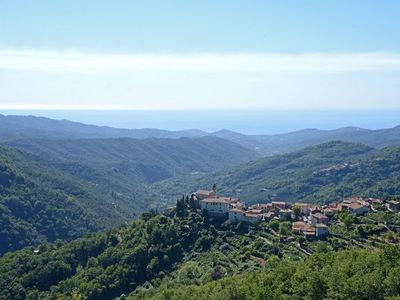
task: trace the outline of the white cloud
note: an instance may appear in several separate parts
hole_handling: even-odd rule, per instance
[[[63,51],[18,49],[0,49],[0,69],[10,70],[56,72],[133,72],[150,71],[183,72],[287,72],[295,73],[300,72],[346,72],[369,71],[383,71],[400,70],[400,54],[394,53],[321,53],[291,54],[257,53],[231,54],[204,53],[200,54],[110,54],[89,53],[73,50]]]
[[[282,108],[347,108],[400,107],[400,91],[398,83],[400,74],[400,53],[341,53],[275,54],[268,53],[248,54],[135,54],[130,55],[90,53],[75,50],[63,51],[16,49],[0,49],[0,109],[169,109]]]

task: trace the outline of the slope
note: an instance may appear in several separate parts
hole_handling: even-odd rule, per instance
[[[55,243],[42,245],[36,249],[31,247],[0,257],[0,299],[116,299],[183,299],[280,299],[284,297],[288,299],[378,299],[399,294],[398,277],[400,251],[398,247],[381,244],[367,250],[357,250],[358,246],[350,242],[344,246],[348,250],[335,252],[329,247],[335,239],[324,242],[302,242],[314,244],[317,251],[309,257],[299,250],[295,243],[289,243],[276,237],[269,243],[263,235],[272,233],[270,225],[243,227],[206,219],[196,212],[187,211],[186,216],[171,218],[147,213],[130,225],[96,234],[65,244]]]
[[[27,138],[62,139],[89,138],[115,138],[119,137],[142,138],[154,137],[159,138],[201,137],[207,133],[195,129],[191,130],[171,131],[150,128],[138,129],[134,129],[114,128],[106,126],[101,126],[89,125],[77,122],[66,120],[56,120],[44,117],[28,116],[0,115],[0,140],[4,141]]]
[[[357,174],[350,178],[338,176],[335,182],[332,177],[325,177],[314,172],[335,166],[343,168],[349,172],[355,172],[354,166],[363,158],[368,163],[370,158],[377,151],[364,145],[339,142],[330,142],[324,144],[307,148],[286,154],[263,158],[246,163],[228,170],[221,171],[209,176],[188,176],[184,178],[167,180],[159,183],[157,187],[166,198],[178,195],[169,195],[169,191],[174,190],[180,194],[183,190],[193,191],[199,188],[208,188],[214,183],[218,184],[220,192],[235,196],[239,196],[249,202],[265,202],[274,199],[284,199],[290,201],[302,200],[315,202],[334,201],[359,191],[364,187],[360,184],[363,180],[367,181],[374,175],[362,174]],[[354,181],[354,176],[359,176],[359,189],[355,186],[351,189],[346,190],[345,181],[350,185]],[[340,188],[338,180],[343,180],[343,187]],[[398,165],[395,158],[391,158],[395,166]],[[341,164],[353,162],[347,166]],[[365,190],[365,194],[373,190]],[[337,185],[338,190],[332,190]],[[364,175],[370,176],[365,179]],[[387,152],[383,151],[382,155]]]
[[[97,207],[98,200],[79,186],[64,180],[55,170],[47,169],[40,173],[35,172],[35,177],[25,172],[23,166],[28,160],[24,153],[1,147],[0,154],[0,254],[18,249],[24,246],[39,243],[47,240],[52,241],[59,239],[71,240],[93,231],[103,228],[105,224],[111,225],[107,210],[103,211],[100,206],[96,214],[87,207],[88,202]],[[31,166],[40,169],[40,165],[31,160]],[[63,185],[62,190],[54,186],[56,182]],[[97,221],[100,216],[104,223]]]
[[[221,168],[253,157],[255,153],[225,140],[208,137],[199,139],[152,139],[136,140],[132,139],[48,140],[30,140],[16,141],[13,145],[17,148],[2,148],[2,155],[0,161],[4,166],[4,182],[14,182],[10,187],[1,189],[2,197],[2,229],[0,253],[16,249],[45,240],[63,239],[68,240],[79,237],[89,232],[121,224],[132,219],[152,207],[165,206],[157,191],[151,188],[150,183],[186,173],[215,171]],[[20,173],[24,184],[12,181],[12,177],[18,178]]]

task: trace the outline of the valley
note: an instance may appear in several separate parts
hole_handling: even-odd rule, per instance
[[[138,138],[115,136],[97,136],[104,128],[90,127],[83,130],[86,136],[72,135],[70,130],[77,124],[54,121],[54,132],[38,129],[41,135],[5,137],[1,135],[0,158],[0,299],[209,299],[218,294],[218,299],[240,299],[286,296],[291,299],[336,297],[346,299],[375,296],[378,300],[398,293],[394,275],[398,267],[397,263],[383,264],[376,261],[397,260],[400,237],[399,197],[400,193],[400,148],[395,143],[383,148],[342,141],[332,141],[277,155],[263,154],[252,144],[237,141],[239,137],[224,131],[210,135],[183,136]],[[346,282],[362,276],[381,281],[381,288],[372,288],[371,280],[360,285]],[[348,284],[351,288],[337,290],[335,284]],[[43,125],[43,120],[32,118],[33,122]],[[208,190],[216,182],[219,190]],[[367,274],[359,265],[369,266]],[[289,291],[281,285],[293,286]],[[326,272],[333,273],[332,281]]]

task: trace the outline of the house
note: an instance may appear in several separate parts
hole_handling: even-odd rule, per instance
[[[308,215],[308,214],[317,210],[317,206],[309,203],[304,203],[298,202],[293,205],[294,206],[300,208],[300,211],[302,215]]]
[[[228,217],[230,222],[233,223],[243,222],[246,221],[245,215],[245,211],[241,209],[235,208],[230,208],[228,212]]]
[[[284,209],[289,208],[291,207],[290,203],[289,203],[282,201],[272,201],[271,203],[273,208]]]
[[[386,202],[387,206],[390,210],[391,210],[396,212],[400,210],[400,201],[392,200],[390,200]]]
[[[318,223],[327,224],[329,220],[329,218],[321,213],[317,212],[319,213],[311,214],[308,219],[310,224],[314,225]]]
[[[276,215],[274,211],[273,213],[272,211],[270,212],[264,213],[264,220],[269,220],[273,219]]]
[[[245,216],[246,222],[253,223],[257,223],[263,220],[263,214],[261,213],[245,212]]]
[[[363,214],[369,211],[369,207],[361,204],[359,203],[349,203],[351,204],[347,204],[344,206],[342,207],[346,207],[348,211],[354,215],[358,216]]]
[[[272,203],[258,203],[248,207],[251,209],[258,209],[262,210],[263,213],[274,211],[275,213],[276,209],[272,206]]]
[[[212,191],[204,190],[199,190],[192,194],[199,200],[202,200],[207,198],[211,198],[216,196],[216,191],[210,190]]]
[[[319,223],[315,225],[315,233],[316,237],[323,237],[327,236],[329,231],[328,230],[328,226],[325,224],[323,224]]]
[[[300,221],[296,222],[293,222],[292,225],[292,232],[296,234],[301,234],[303,232],[303,228],[305,228],[308,224],[304,222]]]
[[[329,218],[331,217],[336,213],[333,209],[329,208],[324,208],[323,210],[323,214]]]
[[[210,216],[228,216],[228,212],[231,204],[232,202],[232,198],[226,197],[214,197],[212,198],[207,198],[200,201],[200,206],[202,211],[206,211]]]
[[[256,223],[261,221],[264,219],[264,215],[261,210],[258,210],[254,209],[245,211],[246,210],[235,208],[231,208],[230,210],[229,208],[228,216],[231,223],[244,222],[252,223]]]
[[[297,222],[293,222],[292,225],[292,232],[296,234],[303,234],[305,238],[310,239],[315,237],[316,235],[316,228],[305,222],[299,221]]]

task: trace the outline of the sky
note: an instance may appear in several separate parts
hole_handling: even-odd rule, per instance
[[[122,110],[271,109],[385,109],[400,108],[400,0],[296,0],[230,1],[221,0],[97,1],[56,1],[0,0],[0,109],[81,109]]]

